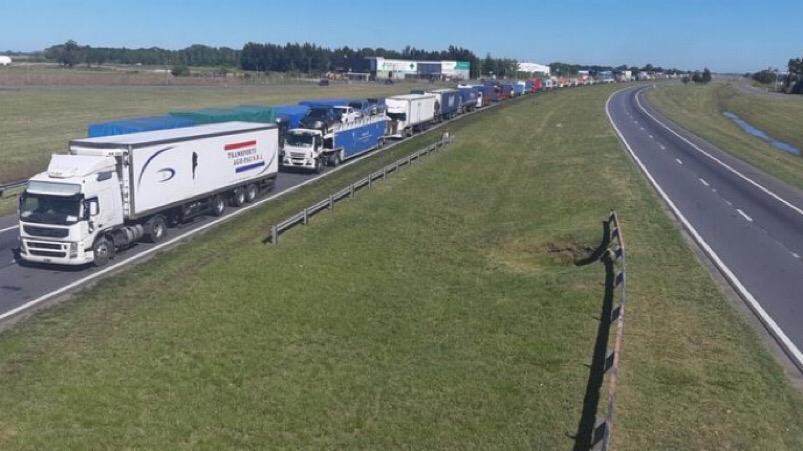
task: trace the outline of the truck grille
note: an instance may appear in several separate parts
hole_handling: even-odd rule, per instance
[[[31,242],[28,242],[27,245],[29,248],[44,249],[49,249],[62,250],[62,244],[58,243]]]
[[[298,159],[302,159],[306,158],[307,154],[302,152],[301,153],[297,152],[291,152],[290,154],[291,158]]]
[[[66,257],[66,253],[58,251],[49,251],[41,250],[29,249],[29,253],[33,255],[47,257],[55,257],[62,258]]]
[[[64,238],[68,236],[69,230],[65,228],[59,228],[43,227],[28,225],[24,225],[23,228],[26,234],[33,236],[37,236],[57,238]]]

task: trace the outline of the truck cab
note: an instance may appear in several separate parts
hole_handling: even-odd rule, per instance
[[[97,246],[97,235],[104,230],[121,225],[124,221],[116,158],[109,156],[53,155],[47,171],[32,177],[19,199],[20,237],[20,259],[31,262],[71,265],[78,265],[94,261],[95,254],[106,253],[100,258],[108,258],[113,251],[111,245]]]
[[[282,158],[282,165],[288,167],[295,167],[303,169],[310,170],[320,173],[327,162],[328,153],[324,146],[325,142],[323,133],[317,129],[294,129],[287,132]]]

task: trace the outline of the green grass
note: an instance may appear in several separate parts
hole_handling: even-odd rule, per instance
[[[423,137],[339,173],[85,291],[66,303],[42,312],[0,336],[0,449],[98,448],[485,449],[568,449],[579,419],[603,291],[603,268],[597,264],[577,268],[571,261],[597,244],[609,207],[618,209],[629,248],[630,294],[615,440],[616,449],[800,449],[803,444],[803,403],[751,329],[722,296],[622,150],[604,114],[603,105],[613,87],[597,86],[531,98],[448,126],[458,138],[448,150],[425,159],[384,182],[283,235],[278,246],[260,244],[269,224],[433,138]]]
[[[756,94],[749,94],[739,91],[728,83],[713,82],[702,86],[663,85],[647,94],[649,102],[657,108],[670,119],[713,144],[793,186],[803,189],[803,158],[782,151],[746,133],[721,113],[727,111],[733,112],[749,123],[776,138],[803,150],[803,103],[793,96],[788,98]]]
[[[296,102],[303,99],[323,97],[367,97],[409,92],[416,84],[400,83],[395,85],[365,84],[338,85],[324,88],[307,84],[284,85],[236,86],[40,86],[35,87],[25,86],[0,89],[0,134],[3,138],[3,145],[0,151],[0,183],[23,179],[44,169],[52,153],[66,151],[68,139],[86,137],[86,128],[89,123],[136,116],[166,114],[170,111],[191,108],[226,106],[241,104],[278,104]]]

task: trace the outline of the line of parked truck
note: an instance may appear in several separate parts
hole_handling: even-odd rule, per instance
[[[19,199],[20,240],[19,257],[26,262],[63,265],[106,264],[116,253],[140,241],[158,243],[167,237],[168,229],[200,215],[223,216],[227,205],[239,207],[256,200],[261,191],[272,190],[280,168],[319,171],[383,146],[387,140],[404,138],[423,131],[435,124],[512,97],[546,89],[540,79],[523,81],[486,81],[449,88],[419,90],[382,99],[320,99],[279,106],[244,105],[236,107],[172,112],[165,116],[126,119],[88,125],[88,137],[69,141],[68,153],[53,155],[46,171],[32,177]]]

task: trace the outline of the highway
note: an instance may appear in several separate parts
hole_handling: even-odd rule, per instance
[[[635,87],[618,91],[609,98],[606,109],[609,118],[632,158],[687,231],[778,342],[794,364],[803,369],[803,272],[803,193],[754,168],[697,137],[663,117],[646,102],[644,94],[651,87]]]
[[[19,235],[16,215],[0,217],[0,322],[18,315],[59,296],[77,289],[85,284],[98,279],[190,237],[201,231],[217,225],[249,210],[272,200],[359,161],[379,154],[407,140],[393,141],[381,149],[373,151],[348,161],[335,168],[327,167],[322,174],[298,172],[280,172],[273,190],[264,194],[255,202],[241,208],[227,207],[225,215],[219,218],[203,216],[178,228],[171,228],[167,240],[158,244],[138,243],[131,248],[117,253],[117,257],[104,267],[99,268],[92,266],[64,267],[20,265],[15,256]],[[451,122],[492,109],[501,104],[495,104],[430,127],[429,132]]]

